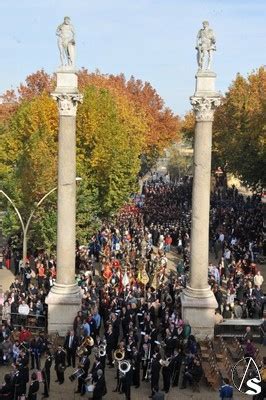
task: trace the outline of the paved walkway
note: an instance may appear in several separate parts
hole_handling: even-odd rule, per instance
[[[10,286],[13,281],[14,283],[15,278],[13,273],[9,270],[7,270],[4,266],[1,270],[0,268],[0,291],[4,292],[9,289]]]

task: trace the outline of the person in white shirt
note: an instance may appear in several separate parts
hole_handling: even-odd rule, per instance
[[[24,325],[25,325],[27,317],[30,311],[28,304],[27,305],[24,299],[20,305],[19,304],[18,312],[20,316],[20,323]]]
[[[263,276],[262,276],[260,271],[258,271],[254,277],[254,285],[257,286],[261,287],[264,281],[264,280]]]

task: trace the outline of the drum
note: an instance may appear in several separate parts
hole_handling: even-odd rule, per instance
[[[76,372],[75,370],[73,374],[69,376],[70,381],[72,382],[76,379],[77,379],[83,375],[85,373],[83,369],[81,368],[79,369],[76,370]]]
[[[86,385],[85,388],[87,396],[87,398],[91,399],[93,397],[94,385],[90,384],[91,385]]]

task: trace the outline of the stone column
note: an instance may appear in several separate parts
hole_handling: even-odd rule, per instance
[[[58,159],[58,191],[57,214],[57,272],[56,283],[52,288],[46,300],[48,307],[48,331],[51,332],[57,331],[60,335],[65,335],[67,330],[73,326],[73,320],[80,308],[81,302],[81,296],[79,287],[75,282],[75,257],[76,235],[76,113],[78,103],[82,101],[82,95],[78,94],[77,76],[76,72],[66,67],[62,67],[57,73],[57,86],[52,96],[58,102],[59,116]]]
[[[196,121],[194,147],[192,209],[191,250],[190,275],[189,283],[182,294],[182,310],[183,318],[189,322],[192,328],[192,332],[199,338],[204,338],[206,335],[213,336],[214,326],[214,311],[217,306],[216,300],[208,284],[209,239],[210,186],[211,173],[212,122],[215,108],[220,104],[220,96],[215,90],[215,82],[216,74],[210,71],[200,71],[196,74],[196,88],[195,95],[190,99],[194,110]]]

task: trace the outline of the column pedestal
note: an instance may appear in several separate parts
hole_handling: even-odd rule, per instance
[[[75,317],[80,310],[81,304],[81,293],[79,288],[76,284],[70,285],[59,284],[55,284],[52,288],[48,295],[46,299],[46,304],[48,304],[48,333],[58,332],[60,336],[65,336],[67,331],[73,328],[73,322]]]
[[[208,293],[209,297],[199,297],[199,293],[195,298],[188,295],[189,291],[184,290],[181,294],[182,312],[182,316],[183,320],[188,321],[192,329],[192,334],[196,336],[198,340],[203,340],[208,335],[211,339],[214,335],[214,325],[215,321],[214,318],[215,310],[217,307],[217,302],[213,294],[209,288]]]

